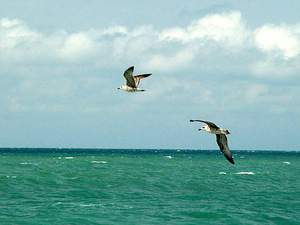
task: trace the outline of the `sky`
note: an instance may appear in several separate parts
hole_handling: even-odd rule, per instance
[[[25,1],[9,0],[0,0],[0,147],[116,148],[201,149],[218,149],[214,136],[198,129],[205,124],[189,123],[190,119],[208,120],[231,132],[228,138],[230,150],[300,150],[300,1],[275,0],[271,1],[212,1],[208,0],[196,1],[165,0],[159,1],[147,0],[115,1],[53,0],[45,1],[29,0]],[[134,74],[153,73],[150,77],[142,80],[140,86],[146,92],[130,93],[116,89],[126,83],[122,73],[131,66],[135,66]]]

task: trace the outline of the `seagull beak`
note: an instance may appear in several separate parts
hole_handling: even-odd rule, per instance
[[[121,88],[116,88],[119,89]]]
[[[198,131],[201,131],[203,129],[199,128]]]

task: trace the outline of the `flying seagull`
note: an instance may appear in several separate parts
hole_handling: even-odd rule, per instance
[[[126,84],[125,86],[121,86],[117,89],[122,89],[128,92],[131,92],[146,91],[141,89],[138,86],[142,78],[145,78],[151,75],[152,74],[144,74],[133,76],[134,66],[132,66],[125,71],[123,76],[124,76],[126,80]]]
[[[207,124],[207,125],[202,127],[199,129],[197,130],[204,130],[208,132],[208,133],[215,134],[217,143],[221,151],[229,162],[233,164],[235,164],[234,159],[233,161],[232,155],[228,146],[227,137],[225,136],[231,133],[227,130],[222,129],[220,128],[215,124],[211,122],[202,120],[190,120],[190,122],[202,122]]]

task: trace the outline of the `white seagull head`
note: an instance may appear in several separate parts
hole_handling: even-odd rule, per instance
[[[117,89],[124,89],[124,86],[121,86]]]
[[[208,126],[206,126],[208,125],[204,126],[198,129],[198,131],[202,131],[201,130],[207,131],[210,130]]]

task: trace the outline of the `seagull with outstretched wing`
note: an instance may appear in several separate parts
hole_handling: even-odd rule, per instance
[[[215,134],[216,136],[216,140],[221,152],[223,153],[226,158],[230,163],[235,164],[232,155],[228,146],[228,143],[226,135],[230,134],[231,133],[227,130],[222,129],[220,128],[215,124],[213,122],[201,120],[190,120],[190,122],[202,122],[207,124],[208,125],[204,126],[197,130],[204,130],[208,132],[208,133]]]
[[[123,76],[125,77],[126,81],[126,85],[122,86],[121,86],[117,89],[122,89],[128,92],[133,92],[146,91],[144,90],[143,90],[138,87],[141,79],[145,78],[151,75],[152,74],[144,74],[133,76],[134,66],[132,66],[125,71]]]

